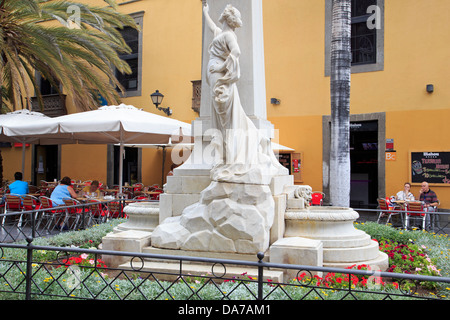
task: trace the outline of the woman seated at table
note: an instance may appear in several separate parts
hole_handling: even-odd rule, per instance
[[[85,186],[82,190],[82,193],[92,196],[93,193],[95,193],[95,197],[99,197],[100,195],[99,185],[99,181],[95,180],[93,180],[90,185]]]
[[[414,195],[410,192],[411,186],[412,185],[408,182],[407,181],[404,185],[404,190],[399,191],[396,195],[396,200],[409,201],[413,201],[415,200]]]
[[[61,180],[59,184],[54,189],[51,195],[50,199],[52,200],[53,206],[65,205],[63,199],[73,197],[71,198],[76,198],[77,194],[74,190],[71,185],[71,179],[67,176],[62,179]]]

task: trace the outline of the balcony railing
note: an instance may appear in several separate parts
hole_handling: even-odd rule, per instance
[[[67,114],[66,103],[66,95],[52,94],[48,95],[42,95],[44,105],[43,109],[40,108],[36,97],[32,97],[32,111],[40,112],[50,117],[55,117]]]

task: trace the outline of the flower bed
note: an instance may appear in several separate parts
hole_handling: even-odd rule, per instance
[[[77,255],[73,257],[58,257],[57,253],[43,250],[35,250],[33,257],[33,290],[38,286],[43,294],[34,295],[32,299],[54,299],[69,296],[74,298],[121,299],[192,299],[192,296],[203,299],[254,299],[257,289],[256,279],[243,273],[245,284],[238,280],[224,281],[220,284],[212,284],[207,277],[185,277],[175,283],[160,281],[154,281],[153,277],[141,279],[139,274],[133,273],[116,277],[113,270],[109,270],[104,262],[86,254]],[[365,227],[373,238],[379,239],[380,250],[388,254],[390,261],[390,271],[395,272],[448,277],[449,270],[448,263],[449,242],[447,237],[434,235],[423,232],[409,233],[378,225]],[[328,273],[320,277],[316,276],[308,278],[308,274],[302,273],[288,285],[276,283],[268,280],[264,286],[264,295],[268,295],[268,299],[322,299],[335,300],[345,298],[348,293],[346,289],[352,288],[352,295],[362,299],[380,299],[380,295],[372,294],[372,290],[395,294],[400,292],[399,284],[394,280],[340,273]],[[114,225],[93,227],[82,232],[62,234],[49,239],[35,239],[40,245],[75,244],[83,249],[97,247],[102,236],[112,229]],[[0,275],[4,275],[0,284],[0,299],[17,299],[16,291],[24,286],[24,267],[22,263],[11,265],[0,263]],[[421,283],[418,294],[448,299],[450,288],[445,287],[435,288],[434,284]],[[24,261],[24,250],[5,249],[3,258]],[[349,268],[361,270],[370,270],[368,265],[355,265]],[[401,290],[408,289],[408,283],[401,282]],[[372,227],[377,237],[370,233]],[[397,300],[405,297],[396,296]]]

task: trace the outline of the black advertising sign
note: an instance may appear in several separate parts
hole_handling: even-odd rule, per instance
[[[433,184],[446,184],[450,185],[450,152],[411,152],[411,183],[421,183],[422,181],[426,181]]]

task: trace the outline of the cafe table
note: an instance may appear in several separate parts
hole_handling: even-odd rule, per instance
[[[404,210],[406,207],[406,205],[407,201],[403,200],[392,200],[391,202],[396,205],[397,205],[402,209],[400,210]]]

